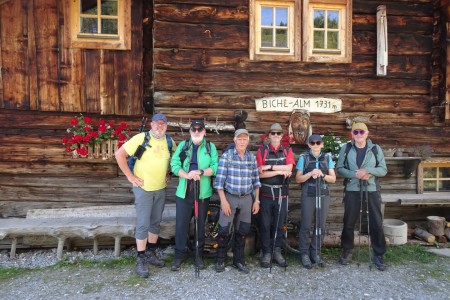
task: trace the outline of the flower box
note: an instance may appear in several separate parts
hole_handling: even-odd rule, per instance
[[[79,116],[71,119],[71,126],[67,130],[68,136],[62,139],[62,143],[65,147],[67,152],[75,159],[80,158],[110,160],[114,158],[115,151],[122,146],[130,136],[131,132],[126,123],[122,121],[119,125],[115,126],[113,122],[108,123],[104,120],[98,120],[97,129],[94,129],[91,118],[85,117],[81,114]]]

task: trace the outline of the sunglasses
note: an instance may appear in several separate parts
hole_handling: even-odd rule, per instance
[[[364,135],[365,133],[365,131],[363,130],[354,130],[353,133],[353,135],[359,135],[357,134]]]
[[[320,141],[313,141],[308,143],[312,146],[316,145],[320,145],[323,143]]]
[[[192,132],[202,132],[203,130],[203,128],[202,127],[194,128],[196,127],[191,127],[190,130]]]
[[[282,135],[282,132],[270,132],[271,135],[278,135],[278,136]]]

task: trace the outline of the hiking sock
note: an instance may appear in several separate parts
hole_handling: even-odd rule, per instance
[[[156,249],[156,243],[149,243],[148,241],[147,246],[147,250],[152,252],[153,251],[157,250]]]
[[[143,251],[137,251],[139,257],[140,256],[144,256],[145,254],[145,250]]]

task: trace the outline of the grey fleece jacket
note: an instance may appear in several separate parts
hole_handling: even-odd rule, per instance
[[[368,181],[369,184],[367,190],[372,192],[377,190],[375,177],[384,177],[387,173],[387,168],[383,152],[379,146],[371,142],[371,140],[367,138],[367,149],[365,157],[360,169],[364,169],[373,176],[370,177]],[[359,179],[355,175],[357,170],[359,169],[356,162],[356,152],[354,140],[351,140],[352,146],[347,156],[347,167],[344,163],[346,145],[342,146],[340,151],[336,169],[338,174],[349,179],[349,181],[346,187],[346,191],[360,191]],[[372,150],[373,147],[378,147],[377,151],[378,167],[376,167],[376,161],[375,156]]]

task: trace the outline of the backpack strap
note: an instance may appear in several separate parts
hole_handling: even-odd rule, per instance
[[[171,138],[170,135],[166,134],[165,136],[166,136],[167,145],[168,145],[169,155],[170,159],[172,157],[172,153],[173,143]]]

